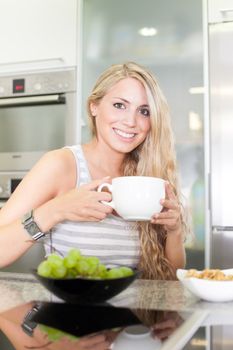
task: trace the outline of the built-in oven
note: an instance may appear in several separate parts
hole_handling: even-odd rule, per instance
[[[45,152],[71,144],[77,143],[79,129],[77,124],[76,111],[76,71],[72,67],[60,70],[52,71],[35,71],[30,73],[4,76],[0,76],[0,200],[2,203],[9,197],[25,174]]]

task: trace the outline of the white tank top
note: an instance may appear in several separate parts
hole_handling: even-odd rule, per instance
[[[117,216],[111,214],[105,219],[98,222],[79,222],[65,221],[55,226],[51,231],[51,235],[46,236],[45,243],[45,250],[48,255],[51,251],[51,247],[64,255],[66,255],[69,250],[74,247],[80,250],[83,255],[90,256],[97,256],[105,264],[113,263],[127,265],[133,267],[137,265],[139,258],[139,236],[138,231],[136,228],[136,222],[128,222]],[[77,180],[76,187],[91,181],[91,177],[89,172],[87,163],[80,145],[66,147],[71,150],[76,160],[77,172],[78,175]]]

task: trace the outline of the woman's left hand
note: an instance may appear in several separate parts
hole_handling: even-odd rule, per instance
[[[152,216],[151,223],[155,224],[164,225],[164,227],[167,231],[168,232],[179,232],[180,234],[181,228],[181,210],[180,205],[171,185],[167,182],[166,181],[165,187],[166,197],[165,199],[161,199],[160,203],[162,204],[163,208],[163,210],[159,213],[155,214]]]

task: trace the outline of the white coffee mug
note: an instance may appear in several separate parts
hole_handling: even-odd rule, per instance
[[[148,350],[156,350],[160,349],[162,345],[161,341],[157,338],[152,338],[149,328],[143,325],[133,325],[135,326],[130,326],[125,328],[118,336],[114,342],[112,346],[112,350],[141,350],[143,349]]]
[[[115,209],[118,214],[126,220],[135,221],[150,221],[153,214],[161,212],[162,206],[159,201],[165,197],[165,181],[161,178],[142,176],[124,176],[113,178],[112,184],[106,183],[101,184],[98,188],[99,193],[105,186],[112,194],[112,201],[110,202],[103,201],[103,203],[110,206]]]

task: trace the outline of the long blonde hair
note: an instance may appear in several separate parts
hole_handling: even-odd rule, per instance
[[[154,76],[145,68],[133,62],[129,62],[122,64],[111,65],[98,79],[87,102],[87,108],[91,124],[92,135],[97,138],[97,133],[95,120],[92,116],[90,107],[91,103],[98,104],[112,86],[121,80],[129,77],[134,78],[141,82],[145,89],[150,109],[150,114],[151,128],[144,142],[131,152],[126,155],[123,165],[123,175],[127,176],[131,175],[150,176],[159,177],[168,181],[172,185],[173,189],[179,200],[180,196],[178,185],[174,144],[173,135],[171,128],[170,117],[167,102]],[[139,222],[138,225],[140,241],[140,251],[139,268],[142,272],[142,277],[149,279],[169,279],[174,278],[174,270],[165,255],[165,246],[167,233],[161,226],[143,222]]]

